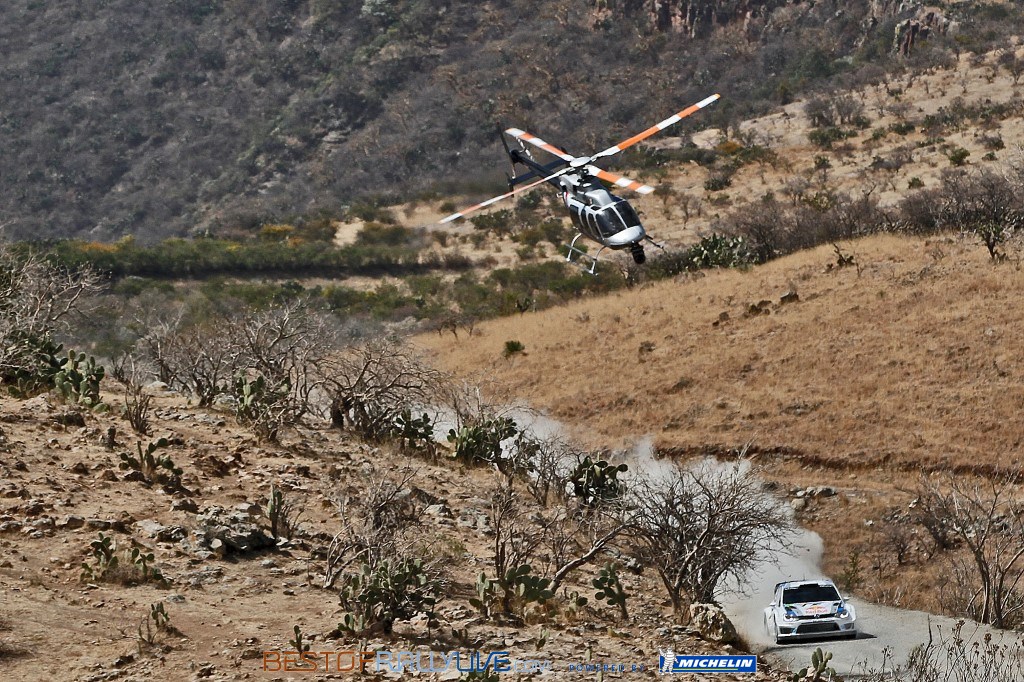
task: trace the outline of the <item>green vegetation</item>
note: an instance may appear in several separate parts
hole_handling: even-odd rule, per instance
[[[618,576],[616,565],[608,562],[600,571],[598,577],[592,580],[593,587],[597,589],[595,600],[606,602],[609,606],[617,607],[621,616],[624,621],[628,620],[627,602],[628,596]]]
[[[121,453],[119,469],[139,472],[146,483],[160,483],[171,484],[178,480],[182,473],[181,469],[176,467],[168,454],[157,456],[153,454],[159,449],[169,444],[168,438],[160,438],[155,441],[151,441],[143,451],[141,440],[136,443],[138,457],[134,457],[128,453]]]
[[[44,252],[54,264],[74,270],[87,266],[113,280],[130,276],[158,278],[205,277],[213,275],[287,274],[293,276],[332,276],[390,274],[413,274],[434,269],[460,269],[469,265],[464,261],[445,260],[430,254],[422,259],[413,234],[407,228],[391,227],[383,230],[364,230],[356,244],[344,247],[336,247],[325,241],[297,241],[275,242],[257,239],[238,240],[217,238],[169,239],[152,246],[143,246],[130,238],[111,244],[70,240],[53,242],[25,247]]]
[[[527,564],[510,567],[506,572],[491,580],[483,572],[478,576],[476,587],[477,597],[468,601],[485,617],[491,617],[497,612],[524,618],[526,610],[531,604],[543,604],[555,596],[550,587],[552,580],[535,575],[531,566]]]
[[[434,608],[440,597],[441,583],[428,573],[419,559],[406,558],[382,561],[374,567],[368,564],[363,564],[360,571],[344,577],[339,591],[341,607],[346,610],[337,628],[343,632],[359,635],[370,633],[390,634],[395,621],[409,619],[419,614],[424,614],[433,622]]]

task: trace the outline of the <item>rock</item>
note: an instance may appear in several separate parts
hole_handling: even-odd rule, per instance
[[[105,469],[97,478],[97,480],[114,482],[118,480],[116,475],[111,469]]]
[[[89,473],[88,467],[83,462],[79,462],[70,468],[70,472],[76,474],[81,475],[85,475]]]
[[[690,605],[691,624],[703,639],[724,644],[734,643],[738,641],[737,631],[720,606],[713,604],[703,604],[698,603]]]
[[[182,511],[195,514],[199,511],[197,503],[192,498],[183,498],[174,500],[171,505],[171,511]]]
[[[53,421],[66,427],[85,427],[86,423],[82,413],[75,411],[65,411],[55,416]]]
[[[794,511],[800,511],[805,509],[808,505],[807,498],[802,497],[791,500],[791,506]]]
[[[71,530],[83,527],[85,524],[85,520],[83,517],[75,515],[68,515],[59,520],[56,525],[60,528]]]
[[[143,387],[147,392],[152,393],[156,393],[169,392],[170,390],[169,386],[165,382],[159,381],[154,381],[147,384]]]
[[[235,505],[235,509],[251,517],[257,517],[262,514],[262,510],[259,505],[249,502],[243,502]]]
[[[424,512],[427,515],[437,517],[452,518],[452,513],[449,507],[443,504],[432,504],[425,507]]]
[[[134,470],[129,472],[122,476],[121,480],[127,482],[146,482],[146,478],[141,471]]]
[[[48,516],[44,516],[32,522],[31,527],[37,530],[51,530],[55,528],[55,522],[53,518]]]
[[[223,552],[246,553],[275,546],[275,540],[256,524],[249,514],[238,510],[227,510],[217,505],[204,510],[195,518],[200,529],[197,533],[199,542],[206,544],[212,550],[219,553],[223,547]]]
[[[112,524],[110,520],[104,520],[96,518],[89,518],[86,522],[89,528],[96,530],[109,530]]]

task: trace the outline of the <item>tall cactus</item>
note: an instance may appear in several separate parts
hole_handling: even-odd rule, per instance
[[[801,669],[790,678],[790,682],[833,682],[837,680],[835,670],[827,665],[833,657],[832,652],[826,653],[818,646],[812,654],[810,667]]]

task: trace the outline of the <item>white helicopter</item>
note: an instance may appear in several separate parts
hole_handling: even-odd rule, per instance
[[[719,99],[718,93],[684,109],[646,130],[589,157],[576,157],[519,128],[509,128],[504,133],[518,141],[519,149],[510,149],[504,135],[502,141],[516,172],[516,164],[522,164],[530,170],[508,178],[509,192],[482,202],[442,219],[439,223],[447,223],[547,182],[558,189],[578,233],[569,246],[566,260],[578,264],[591,274],[595,274],[598,258],[604,249],[620,250],[628,248],[635,262],[642,265],[646,259],[643,242],[648,241],[662,249],[645,231],[635,211],[628,202],[609,192],[603,181],[644,194],[653,192],[654,188],[594,166],[593,161],[617,154],[678,122]],[[540,148],[557,157],[555,161],[545,164],[537,163],[524,143]],[[600,244],[601,248],[593,257],[576,247],[577,240],[584,236]],[[533,178],[540,178],[523,186],[516,186]],[[589,260],[589,269],[582,265],[582,260]]]

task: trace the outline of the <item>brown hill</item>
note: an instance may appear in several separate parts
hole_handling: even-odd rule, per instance
[[[485,375],[499,388],[547,412],[592,446],[614,447],[650,441],[662,455],[685,457],[703,453],[732,456],[745,446],[766,477],[790,495],[800,523],[823,537],[825,573],[842,579],[861,596],[883,604],[945,613],[956,600],[945,557],[941,560],[912,520],[918,480],[922,472],[944,471],[986,477],[1019,467],[1022,443],[1018,417],[1024,401],[1021,354],[1024,325],[1018,295],[1024,281],[1017,249],[1008,261],[994,264],[976,239],[948,236],[930,240],[880,236],[840,245],[841,254],[854,257],[856,264],[840,268],[834,247],[820,247],[744,271],[711,271],[537,313],[481,324],[475,337],[425,336],[419,339],[445,366],[468,377]],[[506,340],[522,342],[526,351],[503,358]],[[820,486],[828,486],[838,494],[819,498]]]
[[[833,247],[821,247],[745,271],[712,271],[547,311],[485,323],[474,338],[424,337],[420,340],[446,367],[468,374],[484,372],[526,400],[602,444],[617,444],[651,434],[660,449],[753,443],[764,448],[779,448],[838,466],[888,464],[903,467],[965,468],[997,465],[1018,459],[1022,448],[1016,417],[1024,401],[1020,380],[1024,316],[1016,302],[1024,277],[1014,262],[991,264],[985,249],[967,237],[923,240],[885,236],[844,244],[841,250],[856,257],[856,266],[838,268]],[[502,360],[504,341],[520,340],[527,352]]]

